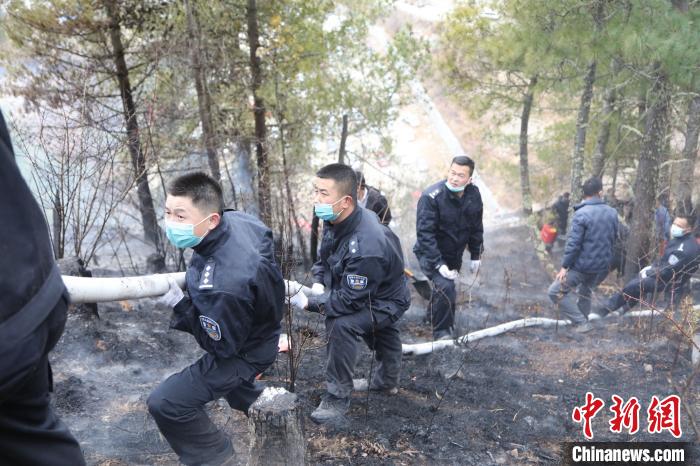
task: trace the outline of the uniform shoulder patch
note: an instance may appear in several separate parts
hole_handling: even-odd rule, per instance
[[[355,255],[359,254],[360,248],[360,243],[358,239],[356,234],[353,234],[350,239],[348,246],[349,253],[352,255]]]
[[[368,280],[366,276],[358,275],[350,274],[352,275],[347,275],[347,283],[350,288],[357,291],[365,289],[367,285]]]
[[[213,285],[215,266],[215,261],[212,259],[208,259],[201,273],[199,284],[199,290],[208,289],[212,289]]]
[[[437,188],[435,189],[429,193],[428,192],[428,196],[432,198],[432,199],[436,199],[435,198],[439,193],[441,189],[439,188]]]
[[[672,266],[674,266],[679,263],[679,259],[676,255],[672,254],[669,256],[668,263]]]
[[[200,324],[210,338],[211,338],[215,341],[221,340],[221,330],[219,324],[214,320],[209,317],[203,315],[199,315]]]

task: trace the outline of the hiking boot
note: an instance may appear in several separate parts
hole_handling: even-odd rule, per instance
[[[384,393],[388,395],[396,395],[398,392],[398,387],[376,386],[374,385],[370,386],[365,378],[360,379],[353,379],[353,390],[360,392],[373,391],[380,392]]]
[[[312,413],[310,417],[315,422],[319,424],[325,424],[330,423],[335,424],[345,422],[345,415],[349,409],[350,399],[348,398],[338,398],[331,394],[327,393],[323,398],[320,404]]]
[[[574,331],[578,333],[586,333],[594,329],[595,328],[592,324],[588,322],[584,322],[584,323],[578,325],[574,327]]]

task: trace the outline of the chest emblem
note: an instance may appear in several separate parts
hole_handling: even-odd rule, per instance
[[[219,324],[215,320],[203,315],[199,316],[200,323],[202,327],[210,338],[211,338],[215,341],[221,340],[221,330]]]
[[[350,288],[354,290],[362,290],[366,288],[367,284],[367,277],[359,275],[347,275],[347,283]]]

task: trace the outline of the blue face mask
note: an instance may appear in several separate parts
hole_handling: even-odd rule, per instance
[[[331,204],[318,203],[314,205],[314,212],[317,217],[322,220],[331,222],[335,220],[340,216],[342,212],[334,213],[333,206],[342,200],[342,198],[337,201]]]
[[[681,237],[685,235],[685,231],[680,227],[674,224],[673,224],[670,229],[670,233],[672,237],[677,238]]]
[[[211,216],[209,216],[196,224],[187,224],[172,222],[166,220],[165,223],[166,236],[173,245],[180,249],[189,248],[196,246],[201,242],[208,232],[201,237],[194,234],[194,227],[200,224]]]
[[[447,180],[445,183],[445,186],[452,192],[461,192],[465,190],[466,185],[459,187],[455,187],[451,185]]]

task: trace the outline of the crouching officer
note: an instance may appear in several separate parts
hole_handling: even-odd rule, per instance
[[[245,412],[262,391],[254,383],[255,377],[273,363],[277,353],[284,299],[284,288],[282,276],[273,256],[272,232],[257,219],[249,215],[233,211],[223,212],[223,200],[220,185],[204,173],[193,173],[177,178],[168,188],[165,211],[167,237],[178,248],[193,248],[194,252],[186,272],[186,288],[190,297],[184,297],[182,290],[172,281],[170,289],[160,300],[174,308],[171,328],[191,333],[206,354],[189,367],[167,379],[151,393],[147,401],[148,407],[160,430],[182,462],[188,465],[218,465],[230,458],[234,453],[229,439],[215,427],[204,411],[204,405],[223,396],[232,408]]]
[[[381,390],[395,395],[398,387],[402,350],[397,321],[410,305],[410,296],[404,271],[404,262],[399,240],[390,229],[380,223],[377,215],[356,205],[357,181],[354,171],[348,166],[341,164],[330,164],[320,170],[315,181],[315,214],[325,222],[319,261],[313,266],[314,290],[324,293],[307,298],[300,292],[290,300],[297,307],[324,314],[327,337],[326,393],[310,417],[317,423],[341,422],[348,409],[352,390]],[[352,379],[358,351],[357,343],[360,337],[374,352],[378,362],[377,373],[369,381]]]
[[[681,293],[682,287],[698,269],[700,265],[700,247],[692,233],[694,217],[687,215],[677,215],[673,221],[669,231],[671,239],[666,246],[663,256],[653,264],[642,269],[637,277],[628,282],[621,291],[613,294],[596,313],[602,317],[623,307],[625,312],[636,305],[646,294],[665,291],[667,296],[671,294]]]
[[[53,465],[79,466],[85,463],[80,447],[75,439],[50,406],[51,372],[47,355],[58,341],[63,332],[67,316],[68,296],[59,271],[55,263],[44,215],[19,171],[4,120],[0,112],[0,219],[0,268],[3,274],[0,280],[0,465]]]
[[[433,336],[435,340],[452,338],[456,296],[455,281],[459,276],[464,250],[468,246],[471,257],[469,269],[471,273],[477,273],[481,263],[480,258],[483,251],[483,205],[479,190],[471,181],[475,165],[474,161],[466,156],[458,156],[453,159],[449,169],[447,178],[427,188],[419,199],[417,210],[416,225],[417,240],[413,250],[419,260],[421,268],[428,278],[432,281],[433,287],[428,314],[433,326]]]

